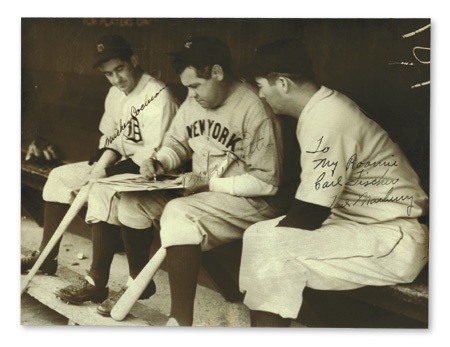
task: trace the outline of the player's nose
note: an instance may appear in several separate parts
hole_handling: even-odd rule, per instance
[[[188,88],[188,97],[194,98],[198,95],[197,94],[194,89],[190,88]]]
[[[115,84],[120,83],[122,79],[121,78],[119,74],[115,73],[113,75],[113,83]]]

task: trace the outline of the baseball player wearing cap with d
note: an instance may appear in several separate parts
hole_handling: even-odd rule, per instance
[[[284,114],[298,119],[296,131],[301,151],[300,162],[301,168],[300,181],[293,204],[287,215],[271,220],[258,223],[247,229],[244,235],[240,274],[240,287],[245,296],[244,303],[251,311],[251,325],[261,327],[286,327],[298,316],[302,303],[302,294],[305,287],[323,290],[347,290],[369,285],[380,286],[412,282],[428,261],[428,229],[419,223],[418,218],[427,214],[427,196],[421,187],[418,177],[399,147],[380,126],[372,120],[351,100],[343,94],[318,84],[315,80],[311,59],[300,40],[281,40],[260,47],[256,52],[252,67],[252,73],[259,88],[259,96],[267,101],[276,114]]]
[[[144,72],[138,63],[138,59],[129,44],[123,37],[116,35],[106,35],[99,40],[95,48],[94,65],[108,80],[112,85],[106,97],[104,113],[99,126],[102,136],[99,142],[99,150],[94,165],[84,162],[66,165],[53,170],[44,188],[43,197],[46,202],[44,229],[40,249],[22,260],[22,272],[30,269],[60,223],[77,193],[88,180],[124,173],[138,173],[143,160],[149,156],[155,148],[160,146],[165,132],[168,128],[178,107],[176,102],[164,83]],[[93,253],[94,262],[99,262],[104,266],[111,263],[121,232],[120,224],[117,219],[116,199],[114,191],[94,185],[90,191],[86,221],[92,224],[92,238],[95,245]],[[143,245],[152,241],[149,233],[134,234],[134,239],[122,239],[126,250],[134,245],[139,244],[141,262],[144,266],[149,258],[150,245],[146,253],[141,251]],[[108,297],[108,289],[103,287],[101,291],[88,290],[86,281],[85,290],[76,303],[91,300],[103,301]],[[51,274],[56,273],[59,242],[54,248],[41,267],[42,271]],[[95,210],[97,218],[91,218],[91,209]],[[134,264],[138,269],[134,271],[139,274],[140,264]]]
[[[143,229],[160,224],[161,244],[167,251],[166,261],[170,284],[171,306],[169,325],[193,325],[194,302],[201,256],[201,252],[241,238],[245,229],[253,223],[280,215],[279,208],[272,201],[279,188],[282,161],[279,126],[272,112],[258,97],[251,87],[235,78],[231,71],[231,55],[228,46],[221,40],[211,37],[196,37],[185,42],[181,50],[172,54],[173,66],[180,77],[181,83],[188,88],[188,96],[178,111],[155,158],[148,159],[141,167],[141,174],[150,178],[174,169],[187,160],[192,160],[192,172],[185,175],[185,196],[180,197],[165,195],[155,192],[133,193],[123,194],[119,208],[119,219],[123,224],[136,229]]]

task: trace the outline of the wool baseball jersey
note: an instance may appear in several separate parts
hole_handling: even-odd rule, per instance
[[[100,146],[113,149],[121,153],[124,159],[131,157],[134,162],[140,166],[143,160],[151,156],[155,148],[160,147],[163,138],[178,108],[176,101],[164,83],[149,75],[144,73],[131,93],[127,95],[114,86],[111,87],[105,101],[105,111],[99,127],[104,136],[100,139]]]
[[[212,176],[223,161],[227,159],[228,153],[231,152],[239,158],[225,173],[222,177],[228,177],[249,174],[266,183],[278,187],[280,179],[282,159],[280,154],[282,150],[280,129],[276,125],[276,120],[268,105],[264,103],[246,83],[240,83],[237,88],[220,107],[213,109],[206,109],[200,106],[194,98],[188,98],[180,107],[163,142],[162,152],[168,148],[176,153],[181,161],[192,159],[193,173],[204,176]]]
[[[301,180],[296,193],[296,199],[331,208],[333,215],[361,223],[376,223],[401,218],[415,218],[426,214],[428,198],[420,185],[418,177],[400,148],[378,124],[366,116],[362,110],[349,98],[338,92],[322,86],[307,104],[301,113],[297,127],[297,136],[301,150]]]

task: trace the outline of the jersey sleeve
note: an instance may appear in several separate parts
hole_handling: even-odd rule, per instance
[[[172,153],[178,157],[180,162],[184,162],[192,158],[192,150],[189,145],[187,136],[186,131],[186,121],[187,117],[186,102],[180,106],[163,140],[163,147],[167,147],[166,151],[168,150]]]
[[[331,114],[317,112],[299,127],[297,134],[299,140],[301,151],[301,159],[300,157],[301,169],[300,182],[296,194],[296,199],[313,204],[326,207],[331,207],[336,198],[340,196],[344,189],[346,183],[350,177],[350,173],[346,166],[346,158],[348,158],[357,151],[358,143],[350,133],[345,129],[351,126],[342,121],[338,122],[333,118],[337,115]]]
[[[280,183],[280,179],[282,172],[282,155],[283,151],[281,126],[266,105],[262,104],[250,110],[250,112],[263,112],[265,115],[261,121],[262,117],[251,113],[247,118],[249,121],[245,129],[243,143],[243,158],[248,168],[248,173],[263,182],[278,187]]]

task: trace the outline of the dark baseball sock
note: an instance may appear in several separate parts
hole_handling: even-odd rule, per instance
[[[176,319],[181,326],[192,326],[193,320],[193,316],[194,302],[201,259],[201,250],[200,245],[184,245],[180,246],[167,247],[167,262],[171,296],[171,309],[170,316]]]
[[[154,238],[155,232],[154,228],[140,229],[134,229],[123,225],[121,229],[121,234],[127,257],[130,276],[135,279],[148,262],[150,259],[150,250],[152,242]],[[144,299],[148,298],[156,292],[155,282],[152,280],[140,298]]]
[[[105,222],[99,222],[92,225],[92,236],[93,252],[92,256],[93,258],[90,271],[89,272],[89,276],[94,280],[96,287],[103,288],[107,285],[110,273],[110,269],[117,245],[120,241],[120,228],[114,225],[111,225]]]
[[[43,234],[40,246],[38,251],[42,252],[54,234],[59,225],[69,209],[70,205],[52,202],[45,202],[44,211],[44,219]],[[59,250],[62,238],[55,245],[47,256],[46,260],[52,260],[58,257]]]
[[[250,310],[250,315],[251,327],[289,327],[291,323],[291,319],[284,318],[279,315],[270,312]]]

